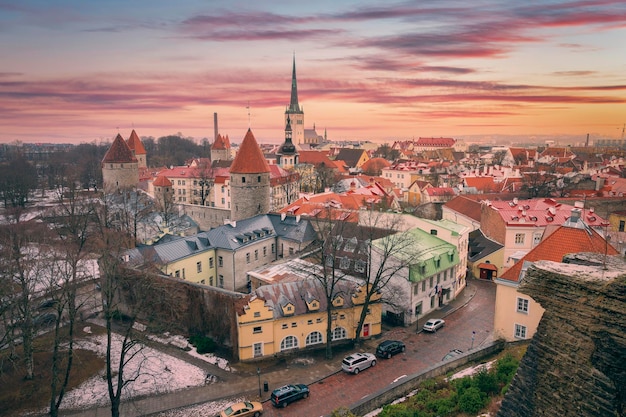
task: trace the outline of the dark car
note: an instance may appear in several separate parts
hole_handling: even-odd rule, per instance
[[[385,340],[379,344],[376,350],[376,356],[389,359],[394,355],[405,351],[405,345],[403,342],[395,340]]]
[[[307,398],[309,395],[309,388],[304,384],[289,384],[276,389],[272,391],[271,398],[271,402],[274,406],[279,407],[286,407],[290,403],[303,398]]]

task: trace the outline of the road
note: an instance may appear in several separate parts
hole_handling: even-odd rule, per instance
[[[415,328],[395,328],[385,334],[383,338],[403,340],[407,347],[406,351],[389,359],[379,359],[375,366],[355,375],[340,372],[310,385],[310,397],[291,404],[286,408],[276,409],[267,402],[264,403],[264,417],[293,417],[330,415],[333,410],[342,406],[348,406],[398,380],[412,374],[417,373],[440,361],[446,353],[453,349],[459,349],[465,352],[491,341],[494,319],[495,285],[491,282],[474,281],[471,283],[479,288],[476,294],[469,304],[445,317],[446,325],[435,333],[415,333]]]

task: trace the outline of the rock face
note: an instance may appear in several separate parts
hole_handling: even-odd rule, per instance
[[[626,263],[622,257],[607,257],[597,254],[578,254],[565,259],[565,263],[542,261],[530,268],[518,291],[530,296],[546,310],[524,357],[498,412],[497,417],[530,416],[626,416]]]

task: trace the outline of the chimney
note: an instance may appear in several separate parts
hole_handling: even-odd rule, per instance
[[[218,134],[218,123],[217,112],[214,112],[214,142],[217,138]]]
[[[573,208],[571,211],[571,215],[569,219],[570,224],[571,223],[575,223],[579,221],[580,220],[581,210],[578,208]]]

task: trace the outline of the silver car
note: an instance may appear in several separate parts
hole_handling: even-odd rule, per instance
[[[435,332],[439,329],[444,326],[445,322],[443,319],[429,319],[423,326],[423,330],[426,331],[431,332]]]
[[[354,353],[342,359],[342,370],[346,372],[351,373],[357,374],[361,371],[367,368],[372,367],[376,365],[376,358],[374,354],[368,353]]]

